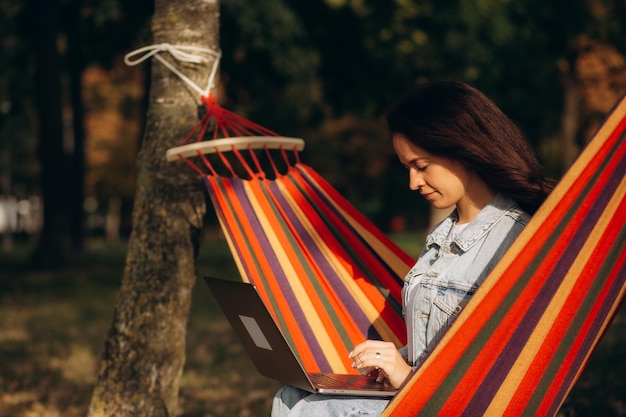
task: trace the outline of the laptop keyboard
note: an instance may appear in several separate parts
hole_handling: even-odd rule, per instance
[[[378,389],[382,388],[382,384],[376,383],[374,378],[361,375],[351,374],[333,374],[313,373],[308,375],[312,382],[317,386],[321,388],[340,389],[352,388],[355,389],[371,389],[373,388]]]

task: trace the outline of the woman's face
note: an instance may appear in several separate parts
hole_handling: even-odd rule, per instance
[[[453,159],[431,154],[414,144],[402,134],[394,134],[393,139],[393,147],[402,165],[409,170],[409,189],[418,191],[436,208],[448,208],[458,204],[469,198],[468,192],[475,181],[480,179],[460,161]]]

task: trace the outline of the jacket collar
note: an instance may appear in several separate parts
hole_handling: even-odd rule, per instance
[[[490,203],[484,207],[459,235],[454,239],[454,243],[464,252],[470,249],[476,242],[481,240],[491,229],[497,221],[518,204],[515,201],[502,193],[498,193]],[[456,208],[451,214],[434,228],[428,236],[425,245],[427,249],[434,245],[443,246],[446,241],[452,227],[458,219],[458,213]]]

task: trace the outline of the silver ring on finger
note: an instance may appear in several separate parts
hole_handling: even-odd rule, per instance
[[[381,357],[381,356],[380,352],[376,352],[375,357],[376,359],[380,359]]]

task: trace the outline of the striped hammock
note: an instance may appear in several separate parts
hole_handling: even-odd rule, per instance
[[[207,177],[207,184],[211,198],[243,279],[256,285],[260,293],[308,371],[353,372],[348,353],[354,346],[367,338],[382,339],[395,342],[399,347],[406,343],[406,330],[401,315],[401,278],[414,262],[361,216],[309,167],[300,163],[286,174],[271,180],[243,180],[239,178]]]
[[[203,98],[208,110],[205,116],[179,147],[168,150],[168,159],[182,158],[203,176],[219,221],[243,281],[253,283],[305,368],[309,372],[359,373],[352,368],[348,354],[354,346],[366,339],[392,340],[399,348],[406,343],[406,330],[401,311],[401,293],[403,278],[415,261],[405,253],[350,204],[328,183],[311,168],[299,160],[297,151],[282,149],[270,151],[259,145],[257,134],[265,135],[259,143],[273,144],[277,135],[218,106],[213,96]],[[207,125],[214,124],[213,137],[222,136],[226,139],[193,142],[193,137],[204,138]],[[205,153],[215,153],[219,156],[218,163],[226,168],[228,175],[218,175],[216,163],[209,160]],[[260,149],[271,163],[270,174],[265,171],[255,154]],[[188,158],[194,155],[203,162],[202,170]],[[240,137],[249,138],[236,147],[237,139],[230,136],[233,132]],[[238,174],[235,165],[246,175],[245,179]]]
[[[617,309],[626,289],[625,257],[626,184],[625,179],[626,98],[620,101],[575,163],[475,295],[423,365],[412,376],[386,409],[385,416],[554,416],[573,385]],[[201,149],[187,144],[195,134],[202,142],[208,125],[214,123],[213,136],[229,137],[230,131],[239,136],[275,135],[219,107],[211,96],[204,100],[209,112],[180,147],[168,151],[170,159],[181,158],[202,175],[243,281],[253,282],[308,371],[353,372],[346,354],[364,339],[385,339],[402,347],[407,336],[400,310],[402,278],[415,262],[355,209],[312,169],[301,162],[295,147],[291,159],[282,145],[279,151],[286,169],[281,173],[272,161],[272,179],[262,170],[251,145],[242,153],[240,145],[218,146],[222,139],[205,142]],[[232,175],[219,175],[206,155],[215,151]],[[247,179],[237,175],[223,151],[230,151],[247,174]],[[189,159],[193,154],[202,160],[209,174]],[[268,156],[273,151],[261,146]]]

